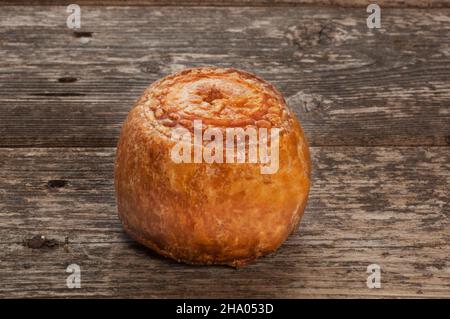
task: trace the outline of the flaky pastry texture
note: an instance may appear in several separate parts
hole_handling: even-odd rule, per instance
[[[310,186],[311,166],[308,145],[300,125],[293,112],[289,110],[283,97],[272,85],[252,74],[235,69],[212,67],[203,67],[185,70],[166,77],[154,83],[144,92],[128,115],[122,129],[118,145],[115,169],[115,186],[119,216],[125,230],[131,237],[160,254],[178,261],[195,264],[222,264],[241,267],[261,256],[275,251],[297,227],[304,212]],[[279,168],[274,174],[261,174],[260,163],[175,163],[170,155],[176,142],[171,139],[172,130],[183,127],[193,133],[194,120],[201,120],[204,129],[217,128],[225,132],[227,128],[279,128]]]

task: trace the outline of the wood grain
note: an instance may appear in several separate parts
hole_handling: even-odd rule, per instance
[[[132,5],[161,6],[287,6],[310,5],[332,6],[345,7],[365,7],[371,3],[376,3],[382,7],[412,7],[419,8],[442,7],[450,7],[450,0],[379,0],[375,2],[370,0],[223,0],[219,1],[215,0],[77,0],[76,3],[80,5],[101,5],[128,6]],[[3,0],[1,4],[6,5],[68,5],[74,2],[69,0]]]
[[[450,9],[383,9],[382,29],[372,31],[366,27],[366,10],[316,7],[89,7],[82,10],[82,28],[75,32],[64,26],[67,15],[64,7],[38,7],[6,6],[0,10],[0,131],[0,147],[115,147],[123,119],[143,89],[156,79],[182,68],[201,65],[232,66],[256,73],[277,86],[288,99],[290,104],[302,121],[312,146],[450,146]]]
[[[1,6],[0,14],[0,181],[0,297],[295,297],[450,297],[450,147],[450,8],[447,0],[413,1],[376,1],[382,8],[382,29],[367,30],[365,8],[343,9],[336,7],[297,7],[313,0],[253,0],[216,2],[196,0],[181,2],[189,7],[176,7],[173,0],[110,0],[100,3],[120,5],[162,4],[168,7],[119,7],[85,6],[93,0],[78,0],[82,7],[82,29],[73,32],[64,25],[67,15],[64,6]],[[147,85],[160,77],[183,68],[207,64],[237,67],[256,73],[275,84],[284,94],[299,117],[312,145],[313,185],[309,202],[300,230],[291,236],[278,252],[240,270],[223,267],[199,267],[182,265],[160,257],[135,243],[124,234],[117,216],[113,185],[113,167],[116,143],[121,125],[133,102]],[[78,263],[82,270],[82,289],[66,288],[66,266]],[[382,289],[368,289],[366,267],[374,262],[382,267]],[[346,6],[366,6],[363,0],[318,0],[315,4]],[[388,9],[388,6],[447,7],[443,9]],[[34,1],[5,0],[2,4],[38,4]],[[55,4],[50,0],[43,0],[40,4]],[[218,7],[195,7],[206,4]]]
[[[400,147],[396,148],[374,147],[313,147],[312,154],[314,166],[311,196],[299,231],[292,235],[278,252],[240,270],[223,267],[186,266],[160,257],[130,240],[123,232],[116,213],[113,185],[114,148],[54,148],[0,149],[0,297],[69,297],[73,296],[148,297],[422,297],[450,297],[450,211],[449,207],[450,155],[447,147]],[[69,289],[65,287],[66,267],[72,263],[80,264],[82,272],[82,289]],[[366,266],[377,262],[382,268],[382,289],[366,288]],[[37,249],[30,248],[26,240],[42,234],[52,242]]]

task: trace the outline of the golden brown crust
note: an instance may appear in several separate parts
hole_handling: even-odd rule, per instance
[[[130,112],[123,127],[118,145],[115,172],[115,183],[119,215],[126,231],[136,240],[163,255],[183,262],[205,264],[225,264],[237,267],[276,250],[287,237],[298,225],[304,210],[309,190],[311,167],[307,142],[296,118],[288,108],[281,94],[271,85],[256,76],[239,70],[210,67],[187,69],[159,80],[147,89]],[[280,128],[279,169],[275,174],[265,175],[260,173],[260,164],[200,163],[175,163],[169,155],[174,143],[170,138],[171,129],[182,127],[192,130],[192,120],[202,120],[206,128],[249,127]]]
[[[282,96],[272,85],[253,75],[239,70],[210,67],[188,69],[166,77],[152,84],[139,99],[138,104],[143,104],[143,110],[152,126],[162,134],[169,136],[172,128],[181,126],[192,130],[192,120],[201,120],[205,126],[222,128],[231,127],[278,127],[283,128],[289,125],[288,120],[291,117]]]

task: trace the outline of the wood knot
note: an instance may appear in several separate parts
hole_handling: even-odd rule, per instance
[[[140,64],[140,70],[145,73],[148,73],[157,74],[160,72],[161,68],[159,65],[153,62],[145,62]]]
[[[317,111],[326,110],[331,106],[331,101],[326,99],[318,94],[310,94],[303,91],[300,91],[295,94],[287,99],[287,104],[293,109],[298,109],[300,106],[302,113],[308,113]]]
[[[347,32],[342,28],[332,22],[328,23],[324,23],[319,21],[320,22],[316,22],[305,24],[296,25],[288,28],[288,30],[285,35],[288,40],[290,44],[300,49],[308,49],[308,47],[322,45],[334,44],[343,42],[343,41]]]

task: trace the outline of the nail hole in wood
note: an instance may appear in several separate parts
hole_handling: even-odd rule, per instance
[[[85,96],[85,94],[84,93],[68,92],[56,92],[48,93],[50,92],[45,92],[43,93],[36,93],[32,95],[36,96],[55,97],[74,97]]]
[[[61,83],[72,83],[77,81],[77,78],[73,77],[60,77],[62,78],[58,78],[58,82]]]
[[[81,31],[74,31],[73,34],[76,38],[80,38],[84,37],[87,38],[85,37],[91,38],[93,34],[93,32]]]
[[[49,180],[47,183],[47,187],[50,188],[60,188],[65,187],[68,183],[68,181],[64,180]]]
[[[41,235],[36,235],[31,238],[25,239],[22,244],[26,247],[34,249],[49,248],[57,247],[59,244],[58,240],[53,239],[47,239],[45,236]]]

